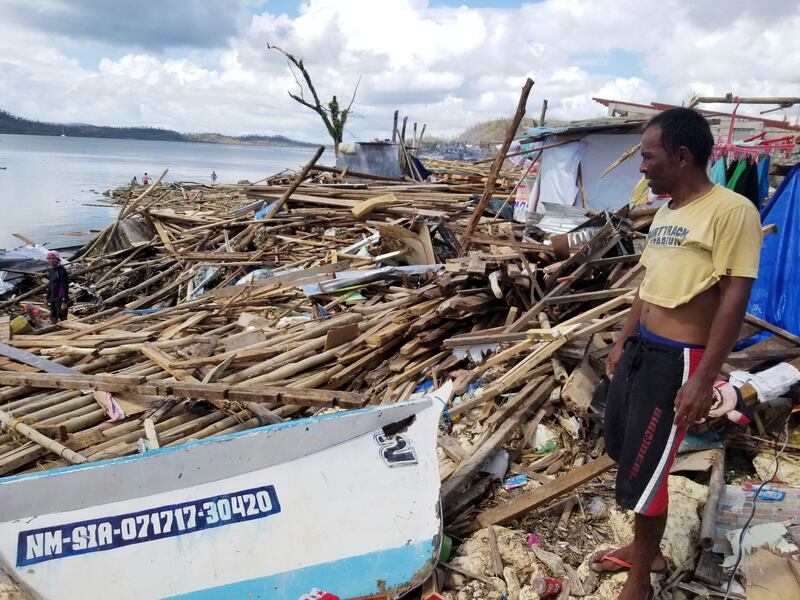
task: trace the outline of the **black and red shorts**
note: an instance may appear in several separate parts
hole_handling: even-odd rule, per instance
[[[667,478],[676,454],[687,430],[687,424],[674,425],[675,412],[674,403],[678,390],[696,370],[703,353],[703,347],[690,345],[657,336],[640,327],[639,331],[626,341],[623,354],[609,386],[604,421],[604,436],[609,456],[617,462],[616,499],[620,506],[648,516],[658,516],[666,510],[668,503]]]

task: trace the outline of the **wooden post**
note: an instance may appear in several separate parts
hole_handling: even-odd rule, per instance
[[[701,547],[705,550],[710,550],[714,544],[717,509],[722,490],[725,485],[724,468],[725,470],[725,457],[724,450],[717,450],[711,472],[708,497],[703,510],[699,540]]]
[[[400,141],[404,144],[405,144],[406,134],[406,129],[408,117],[409,116],[405,116],[403,119],[402,128],[400,132]]]
[[[291,195],[299,186],[306,177],[316,162],[321,156],[325,150],[324,146],[320,146],[317,150],[314,155],[299,174],[295,178],[290,186],[287,190],[269,211],[265,218],[266,219],[272,219],[275,215],[286,202]]]
[[[468,223],[461,240],[461,247],[458,256],[464,256],[468,250],[471,243],[470,239],[476,228],[480,218],[491,198],[497,178],[509,148],[525,113],[527,99],[534,82],[529,77],[523,86],[515,115],[509,128],[502,146],[495,158],[487,178],[484,191]]]
[[[397,141],[397,131],[399,114],[399,110],[395,110],[394,112],[392,132],[392,143],[396,143]]]
[[[581,164],[579,163],[577,170],[577,179],[579,187],[581,198],[582,204],[582,208],[587,209],[587,203],[584,183]]]
[[[419,136],[418,143],[421,147],[422,144],[422,140],[425,132],[426,126],[426,124],[423,124],[421,131]]]
[[[417,147],[417,122],[413,122],[413,137],[412,148],[416,149]]]
[[[542,105],[539,122],[539,126],[543,126],[545,123],[545,119],[548,106],[548,100],[544,98]]]

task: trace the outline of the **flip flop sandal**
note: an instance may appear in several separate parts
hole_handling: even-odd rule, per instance
[[[598,558],[593,558],[590,564],[601,563],[604,561],[612,562],[620,567],[619,569],[603,569],[598,571],[590,568],[594,572],[599,574],[604,573],[617,573],[622,571],[629,570],[633,567],[632,563],[618,557],[617,557],[610,553],[607,553],[602,555]],[[666,575],[668,571],[668,567],[665,565],[662,569],[656,570],[651,570],[650,572],[661,576]]]
[[[592,558],[590,565],[591,570],[597,573],[617,573],[622,571],[631,569],[633,565],[631,563],[613,555],[612,551],[602,554],[598,557],[596,556]],[[603,561],[607,561],[617,565],[621,568],[615,569],[614,568],[597,570],[591,568],[591,564],[603,563]]]

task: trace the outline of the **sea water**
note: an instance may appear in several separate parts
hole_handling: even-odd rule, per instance
[[[217,183],[235,183],[241,180],[254,182],[286,169],[298,169],[308,161],[316,149],[312,147],[274,147],[270,146],[36,136],[0,134],[0,248],[10,249],[23,244],[11,234],[18,233],[38,243],[53,248],[80,245],[90,239],[92,230],[102,229],[117,217],[118,207],[107,202],[102,192],[128,184],[135,175],[140,184],[146,171],[153,180],[165,169],[170,169],[164,181],[190,181],[210,184],[212,170],[218,175]],[[318,164],[331,164],[334,160],[328,149]]]

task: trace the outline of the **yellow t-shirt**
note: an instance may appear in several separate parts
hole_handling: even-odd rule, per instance
[[[680,306],[714,285],[724,276],[757,278],[762,234],[759,213],[748,199],[719,185],[715,185],[710,192],[675,211],[665,204],[658,210],[651,225],[645,249],[640,260],[647,270],[638,294],[644,301],[667,308]]]

